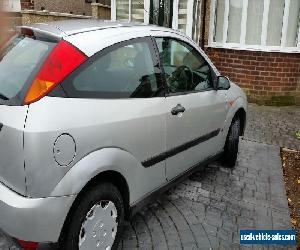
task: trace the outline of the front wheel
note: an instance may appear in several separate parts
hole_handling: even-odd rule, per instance
[[[237,118],[235,118],[232,123],[229,129],[229,131],[227,136],[225,145],[224,150],[224,154],[223,159],[225,164],[229,167],[234,167],[236,163],[238,152],[239,139],[241,128],[240,129],[241,124],[239,119]]]
[[[83,194],[81,199],[76,207],[69,220],[69,224],[66,226],[63,239],[61,243],[61,248],[68,250],[95,250],[101,249],[108,250],[117,248],[119,242],[122,229],[124,222],[124,207],[122,197],[118,189],[110,183],[101,183],[91,188]]]

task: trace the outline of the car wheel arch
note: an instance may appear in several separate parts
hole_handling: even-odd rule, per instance
[[[93,186],[100,182],[108,182],[116,186],[121,194],[123,199],[125,209],[125,213],[126,217],[130,215],[129,213],[130,211],[129,207],[130,199],[130,193],[129,186],[124,176],[119,172],[112,170],[108,170],[98,174],[89,181],[79,194],[84,193],[88,188]]]
[[[89,181],[86,184],[78,194],[70,209],[68,214],[72,213],[72,210],[76,208],[76,204],[81,198],[84,194],[101,182],[108,182],[116,186],[120,192],[122,196],[125,208],[126,216],[130,216],[129,211],[130,213],[129,205],[130,197],[130,193],[128,184],[124,176],[120,173],[116,171],[112,170],[108,170],[100,173],[95,176]]]
[[[100,176],[104,173],[109,171],[118,173],[124,177],[128,184],[130,192],[132,190],[134,183],[134,179],[132,175],[136,170],[136,169],[141,167],[141,162],[128,152],[119,148],[102,148],[91,153],[84,157],[73,166],[69,170],[55,187],[49,196],[52,197],[56,197],[74,195],[78,195],[89,182],[98,176]]]
[[[78,194],[75,199],[71,206],[63,224],[63,225],[59,238],[58,244],[59,244],[64,241],[66,227],[69,225],[71,217],[76,210],[77,209],[77,205],[85,194],[95,187],[101,182],[108,182],[112,184],[117,187],[122,196],[125,212],[125,218],[128,219],[130,218],[130,209],[129,200],[130,194],[129,187],[125,178],[122,174],[116,171],[108,170],[110,171],[105,171],[100,173],[92,178],[82,189]]]

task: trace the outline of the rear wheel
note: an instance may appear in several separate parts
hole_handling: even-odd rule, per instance
[[[223,160],[226,165],[231,168],[235,166],[237,158],[238,152],[239,139],[241,128],[241,123],[239,118],[234,118],[234,119],[229,129],[225,145],[224,150]]]
[[[101,249],[108,250],[117,248],[119,242],[122,229],[124,222],[124,207],[122,197],[118,189],[110,183],[102,183],[91,188],[84,194],[78,204],[76,209],[71,216],[68,224],[65,230],[61,248],[68,250],[88,250]]]

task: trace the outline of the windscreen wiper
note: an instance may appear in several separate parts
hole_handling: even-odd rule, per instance
[[[9,100],[9,98],[3,94],[1,92],[0,95],[0,99],[5,100]]]

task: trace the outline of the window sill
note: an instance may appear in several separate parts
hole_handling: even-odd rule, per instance
[[[248,51],[267,52],[272,52],[291,53],[300,53],[300,48],[298,47],[290,47],[272,46],[268,46],[250,45],[246,45],[242,46],[239,44],[227,43],[225,44],[213,42],[206,46],[208,48],[221,48],[225,49],[242,50]]]

